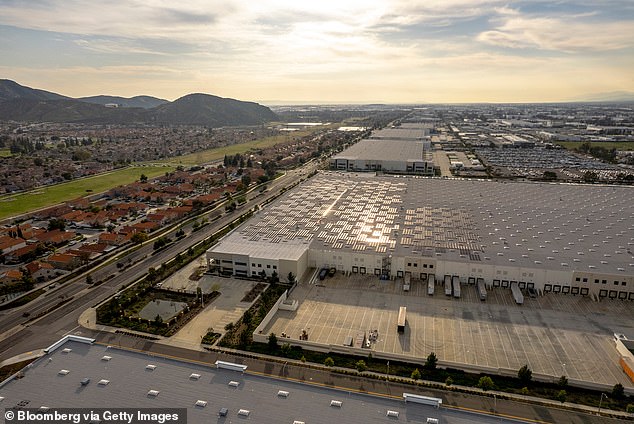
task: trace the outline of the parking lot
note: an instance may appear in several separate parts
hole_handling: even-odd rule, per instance
[[[543,374],[555,377],[566,375],[571,380],[584,380],[612,385],[619,381],[626,386],[633,386],[618,364],[619,357],[612,340],[612,333],[617,332],[634,335],[634,309],[631,302],[604,300],[599,303],[577,296],[550,294],[534,299],[526,297],[524,305],[516,305],[509,289],[495,288],[490,290],[485,303],[478,299],[474,286],[462,285],[462,299],[445,298],[442,286],[437,284],[434,296],[428,296],[426,283],[413,282],[411,291],[404,293],[399,282],[378,280],[372,277],[359,275],[348,277],[338,275],[313,285],[299,284],[290,297],[299,301],[298,311],[279,311],[264,332],[285,333],[292,338],[298,338],[302,330],[307,330],[309,341],[331,345],[343,345],[350,336],[355,340],[358,334],[378,330],[377,341],[370,342],[369,350],[407,356],[423,361],[432,350],[444,364],[459,363],[515,371],[527,363],[535,374]],[[407,306],[407,323],[403,334],[397,332],[397,314],[400,306]]]

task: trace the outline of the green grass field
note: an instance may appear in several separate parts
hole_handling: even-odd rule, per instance
[[[25,193],[0,196],[0,219],[8,218],[70,200],[86,195],[106,191],[114,187],[127,184],[138,180],[141,174],[145,174],[149,179],[172,171],[176,168],[168,165],[154,166],[136,166],[113,171],[109,173],[68,182],[52,186],[39,188]]]
[[[608,149],[616,148],[618,150],[622,150],[627,151],[634,150],[634,142],[589,142],[592,147],[599,146]],[[568,142],[561,141],[555,143],[564,147],[569,150],[573,150],[581,146],[582,142]]]
[[[250,150],[271,147],[277,144],[297,139],[310,134],[316,129],[305,130],[292,132],[287,135],[285,134],[267,137],[249,142],[222,147],[167,159],[159,163],[171,164],[175,166],[180,165],[190,166],[194,165],[198,165],[214,161],[223,159],[225,155],[234,155],[238,153],[242,154]]]

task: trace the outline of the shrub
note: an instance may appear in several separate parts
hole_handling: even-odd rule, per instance
[[[436,354],[432,351],[428,356],[425,363],[425,368],[429,370],[433,370],[436,368],[438,360]]]
[[[492,378],[488,376],[484,376],[479,379],[479,381],[477,387],[478,387],[485,391],[492,389],[494,385]]]
[[[324,361],[324,365],[327,367],[333,367],[334,365],[334,361],[331,357],[327,357]]]
[[[269,336],[268,339],[268,343],[269,351],[274,352],[277,350],[278,346],[278,340],[276,335],[272,332]]]
[[[624,396],[624,388],[622,384],[620,383],[618,383],[614,385],[612,391],[612,397],[616,399],[622,399]]]
[[[526,387],[522,387],[520,390],[520,394],[525,395],[529,395],[529,389]]]
[[[563,403],[566,401],[567,396],[567,392],[564,390],[560,390],[557,394],[556,399]]]
[[[564,388],[568,386],[568,380],[566,376],[561,376],[557,383],[559,387],[560,387]]]
[[[355,368],[356,368],[358,372],[363,372],[367,370],[367,367],[365,361],[361,360],[360,360],[355,363]]]
[[[449,376],[448,376],[445,381],[446,386],[451,386],[453,383],[453,379]]]
[[[417,367],[411,374],[411,378],[415,380],[417,380],[421,379],[421,374]]]
[[[518,377],[520,381],[526,384],[530,382],[532,378],[532,372],[528,366],[529,365],[525,364],[518,371]]]

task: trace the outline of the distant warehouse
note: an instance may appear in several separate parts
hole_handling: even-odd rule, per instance
[[[339,154],[332,157],[330,163],[331,169],[346,171],[365,172],[381,172],[405,174],[434,175],[434,166],[430,148],[429,129],[423,124],[409,123],[401,127],[391,128],[376,131],[368,138],[360,141]]]
[[[285,195],[228,235],[206,253],[210,268],[219,274],[250,277],[277,274],[284,280],[289,272],[301,277],[313,269],[332,268],[348,273],[366,274],[382,278],[410,278],[414,280],[457,278],[461,284],[483,281],[486,286],[533,288],[540,291],[634,300],[634,211],[631,207],[634,187],[460,180],[334,172],[321,173]]]

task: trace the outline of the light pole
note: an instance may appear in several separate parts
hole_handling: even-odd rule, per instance
[[[600,415],[600,412],[602,404],[603,397],[605,396],[606,400],[608,397],[605,393],[601,393],[600,401],[597,414]]]
[[[497,415],[497,406],[496,408],[497,404],[497,398],[496,394],[493,394],[494,400],[494,416]]]

